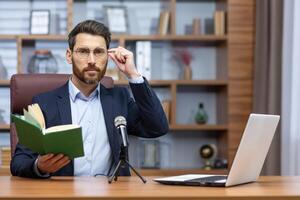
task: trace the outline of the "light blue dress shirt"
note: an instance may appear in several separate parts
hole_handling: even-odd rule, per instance
[[[74,161],[74,176],[94,176],[98,174],[104,175],[108,175],[109,171],[112,161],[112,155],[111,150],[108,139],[100,97],[100,85],[87,97],[76,88],[76,86],[69,79],[69,92],[71,109],[72,119],[72,123],[79,125],[82,127],[84,150],[85,155],[83,157],[75,158]]]

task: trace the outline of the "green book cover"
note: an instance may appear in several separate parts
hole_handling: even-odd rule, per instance
[[[41,129],[39,125],[32,120],[26,120],[24,116],[20,115],[16,115],[12,114],[12,120],[15,124],[19,141],[19,143],[25,146],[33,151],[43,155],[43,154],[52,153],[56,154],[61,153],[67,156],[71,159],[78,157],[84,156],[83,142],[82,135],[82,131],[81,127],[74,125],[64,125],[51,127],[47,129]]]

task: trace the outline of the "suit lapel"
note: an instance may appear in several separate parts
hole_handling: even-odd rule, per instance
[[[61,119],[61,123],[64,124],[70,124],[72,123],[71,110],[70,102],[69,97],[69,93],[68,82],[63,86],[62,86],[58,92],[57,99],[57,103],[59,112]]]
[[[117,133],[116,132],[114,126],[114,113],[113,104],[114,100],[113,99],[112,92],[101,84],[100,95],[101,103],[103,111],[104,117],[105,122],[108,136],[109,141],[112,152],[113,153],[114,161],[117,161],[119,158],[119,153],[120,147]]]

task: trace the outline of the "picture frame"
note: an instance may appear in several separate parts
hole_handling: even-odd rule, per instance
[[[30,34],[49,34],[50,32],[50,10],[31,10],[30,17]]]
[[[104,11],[105,15],[105,19],[106,23],[110,30],[110,32],[117,34],[124,34],[129,32],[128,18],[126,6],[103,6]]]

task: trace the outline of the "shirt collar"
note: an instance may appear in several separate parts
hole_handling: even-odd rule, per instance
[[[94,91],[87,97],[75,86],[71,80],[70,78],[68,82],[69,88],[69,93],[72,101],[75,102],[77,98],[78,99],[81,99],[85,101],[88,101],[94,98],[99,98],[100,96],[100,84],[98,84]]]

